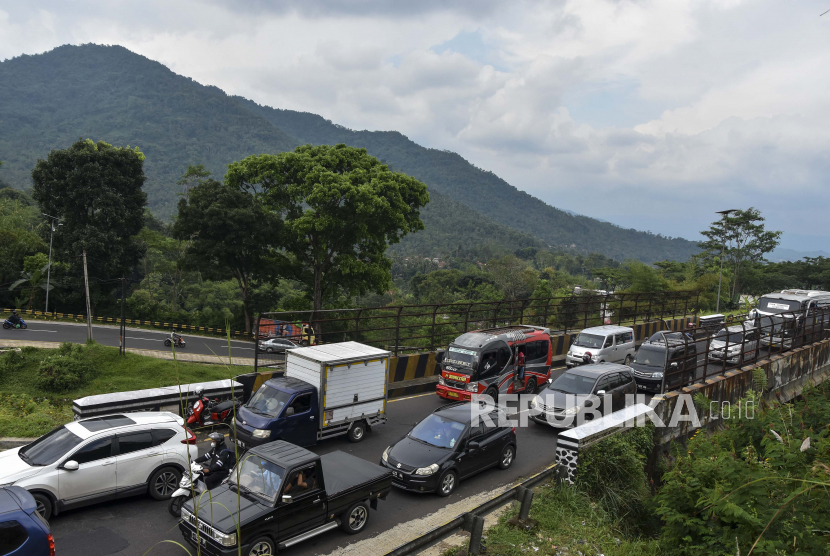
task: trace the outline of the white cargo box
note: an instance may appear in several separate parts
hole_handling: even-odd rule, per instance
[[[317,387],[320,395],[319,406],[321,410],[320,421],[323,429],[348,423],[365,418],[370,425],[378,422],[379,417],[385,420],[385,409],[387,398],[387,381],[390,352],[355,342],[344,342],[294,349],[286,352],[286,367],[285,376],[302,380]]]

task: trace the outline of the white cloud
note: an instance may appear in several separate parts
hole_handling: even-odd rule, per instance
[[[60,44],[91,42],[122,45],[165,64],[177,72],[271,106],[315,112],[338,123],[358,129],[397,130],[426,146],[451,149],[552,204],[640,229],[691,237],[713,219],[713,210],[754,205],[767,214],[769,225],[806,240],[803,248],[823,248],[829,233],[817,229],[830,198],[826,182],[830,168],[829,91],[830,21],[817,15],[826,9],[825,2],[646,0],[444,1],[403,2],[308,0],[302,2],[146,1],[140,4],[86,0],[68,5],[60,1],[26,3],[0,0],[0,58],[42,52]]]

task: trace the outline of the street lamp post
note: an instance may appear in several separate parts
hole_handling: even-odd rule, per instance
[[[723,216],[724,224],[724,230],[722,242],[722,250],[720,259],[720,266],[719,281],[717,299],[716,309],[716,313],[719,313],[719,305],[720,301],[722,277],[723,263],[725,248],[726,232],[728,224],[728,216],[730,213],[737,212],[739,209],[730,209],[723,211],[717,211],[717,214],[721,214]]]
[[[41,213],[51,219],[50,222],[50,237],[49,256],[47,270],[46,302],[45,311],[48,315],[48,306],[50,285],[51,263],[51,258],[53,238],[54,233],[56,229],[55,221],[59,218],[43,213]],[[59,222],[58,225],[62,225]]]

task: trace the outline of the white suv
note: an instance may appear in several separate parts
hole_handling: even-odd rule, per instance
[[[0,452],[0,486],[13,485],[27,489],[36,500],[38,512],[46,519],[68,509],[148,492],[155,500],[167,499],[176,489],[182,473],[188,466],[188,450],[192,459],[197,455],[195,434],[184,428],[184,419],[170,412],[140,412],[90,418],[68,423],[55,429],[27,446]]]

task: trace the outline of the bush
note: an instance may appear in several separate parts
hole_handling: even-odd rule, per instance
[[[36,400],[26,395],[0,394],[0,436],[19,437],[39,437],[56,427],[72,420],[72,413],[70,404],[54,405],[45,400]]]
[[[86,360],[84,348],[78,344],[63,343],[55,352],[46,356],[42,361],[38,369],[35,382],[39,389],[49,392],[65,392],[76,389],[85,384],[92,378],[92,367]]]
[[[599,504],[608,513],[616,516],[623,522],[634,524],[637,528],[641,528],[649,522],[646,509],[646,502],[650,496],[650,490],[645,468],[648,458],[654,447],[654,426],[650,423],[646,426],[632,428],[609,437],[580,453],[576,486]]]
[[[0,356],[0,372],[15,372],[21,369],[25,363],[26,358],[20,350],[16,349],[13,349],[1,355]]]

